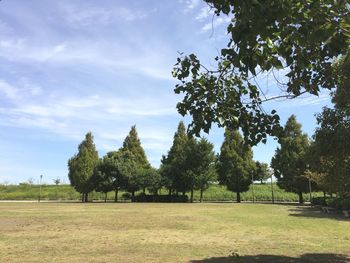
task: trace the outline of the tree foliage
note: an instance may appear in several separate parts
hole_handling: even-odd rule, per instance
[[[139,190],[140,188],[141,177],[144,175],[143,170],[151,167],[148,161],[145,153],[143,147],[142,149],[141,143],[136,130],[136,126],[132,126],[132,127],[128,135],[123,142],[123,146],[120,151],[124,151],[124,153],[128,154],[130,161],[128,164],[131,172],[128,177],[126,190],[130,192],[134,195],[135,191]]]
[[[298,202],[303,203],[302,192],[308,192],[308,179],[303,175],[305,172],[307,167],[306,154],[308,149],[309,143],[307,135],[302,133],[301,126],[297,121],[295,116],[293,114],[288,120],[284,128],[284,132],[283,137],[280,138],[280,145],[271,161],[271,166],[274,170],[274,175],[278,180],[278,186],[288,191],[298,193],[300,198]]]
[[[237,193],[237,202],[240,202],[240,193],[244,192],[248,190],[251,183],[251,176],[255,169],[255,166],[253,160],[253,154],[251,148],[244,141],[240,133],[236,130],[230,130],[228,127],[225,131],[225,138],[223,144],[222,144],[218,162],[218,170],[219,180],[221,184],[226,185],[227,189]]]
[[[137,133],[136,126],[132,126],[130,131],[128,135],[125,139],[123,143],[123,147],[122,148],[129,151],[134,155],[136,163],[141,167],[146,169],[150,167],[150,165],[148,161],[144,150],[141,145],[141,142],[139,138]]]
[[[189,114],[193,117],[190,126],[190,131],[198,136],[202,130],[208,133],[213,123],[232,129],[241,128],[246,141],[254,145],[261,141],[266,142],[266,135],[280,136],[282,130],[279,124],[279,117],[274,109],[269,113],[262,108],[263,102],[274,98],[266,98],[263,92],[255,82],[258,75],[283,69],[285,75],[286,83],[282,83],[276,79],[276,86],[280,86],[283,92],[282,97],[293,98],[303,93],[318,94],[321,87],[329,89],[335,88],[340,84],[338,74],[332,64],[336,57],[349,55],[350,33],[350,14],[348,1],[330,1],[326,0],[312,1],[292,1],[288,0],[274,1],[252,0],[205,0],[218,16],[228,16],[231,20],[227,27],[229,39],[227,46],[221,49],[220,55],[215,58],[217,64],[213,70],[201,64],[196,55],[192,54],[178,58],[172,74],[179,80],[174,92],[184,94],[183,100],[177,105],[179,113],[183,115]]]
[[[69,171],[68,175],[71,185],[79,192],[83,194],[83,201],[87,201],[88,193],[92,191],[94,187],[93,181],[92,179],[97,165],[99,161],[98,154],[95,147],[92,134],[90,132],[86,134],[85,139],[81,143],[78,148],[78,153],[73,157],[69,159],[68,163],[68,167]]]
[[[253,180],[259,180],[262,184],[262,182],[267,180],[271,176],[268,165],[267,163],[263,163],[263,162],[256,161],[255,164],[256,169],[255,169],[253,178],[255,179]]]
[[[317,121],[319,125],[315,132],[314,138],[315,142],[315,146],[318,150],[314,157],[316,163],[324,165],[314,166],[314,171],[319,172],[319,169],[326,170],[325,176],[325,180],[330,183],[331,188],[329,190],[336,192],[343,196],[350,193],[350,116],[347,111],[336,107],[335,109],[325,108],[324,107],[323,112],[317,115]]]
[[[174,136],[173,143],[167,155],[162,157],[161,172],[164,179],[165,185],[170,191],[174,190],[180,192],[185,192],[189,190],[187,185],[186,187],[186,182],[182,181],[183,178],[186,177],[185,171],[183,169],[185,162],[186,149],[188,142],[188,137],[184,123],[180,122],[178,126],[177,130]]]
[[[203,192],[209,187],[212,182],[216,181],[217,177],[215,164],[216,158],[214,151],[214,145],[204,138],[199,139],[201,140],[195,140],[189,145],[188,150],[187,156],[189,161],[187,166],[189,171],[194,178],[194,183],[193,188],[200,191],[200,202],[202,202],[203,196]],[[193,192],[191,192],[191,202],[193,199]]]

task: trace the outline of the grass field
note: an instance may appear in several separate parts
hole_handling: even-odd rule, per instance
[[[75,203],[0,203],[0,262],[176,262],[350,262],[350,221],[341,217],[324,215],[308,207],[261,204],[190,204],[92,203],[85,204]]]
[[[22,185],[0,185],[0,200],[37,200],[39,193],[39,185],[20,184]],[[69,185],[42,185],[42,199],[47,200],[80,200],[80,194],[74,190],[74,188]],[[271,201],[271,184],[255,184],[251,186],[249,191],[242,193],[241,197],[243,201],[251,201],[253,198],[253,190],[254,192],[255,200],[260,201]],[[204,192],[204,201],[232,201],[236,199],[236,194],[227,190],[226,187],[219,185],[212,185],[208,190]],[[298,202],[298,194],[286,192],[275,184],[273,184],[275,200],[279,201]],[[104,199],[104,194],[94,192],[89,196],[96,200],[100,200]],[[198,201],[200,195],[199,191],[195,191],[193,200]],[[112,192],[108,194],[109,201],[114,199],[114,193]],[[309,194],[305,192],[304,198],[307,202],[309,199]],[[313,196],[321,196],[323,193],[313,193]],[[162,194],[166,194],[167,190],[162,190]],[[122,196],[122,190],[118,196]]]

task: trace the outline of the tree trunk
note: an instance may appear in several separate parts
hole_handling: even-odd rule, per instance
[[[145,194],[146,188],[144,186],[143,190],[143,194]]]
[[[107,201],[107,195],[108,193],[106,191],[105,196],[104,202],[106,203]]]
[[[240,203],[241,201],[240,192],[237,192],[236,196],[237,194],[237,203]]]
[[[192,187],[191,192],[190,202],[193,203],[193,197],[194,191]]]
[[[85,193],[85,200],[83,201],[88,202],[88,193]]]
[[[119,188],[115,189],[115,195],[114,202],[118,202],[118,189]]]
[[[303,204],[304,202],[303,196],[302,192],[300,192],[298,193],[299,199],[299,204]]]
[[[182,196],[185,196],[185,193],[187,192],[182,192]]]
[[[200,191],[200,201],[202,204],[203,196],[203,188],[201,188]]]
[[[132,191],[131,193],[133,198],[135,195],[135,191]]]
[[[173,189],[169,189],[169,190],[168,194],[170,198],[172,190]]]
[[[323,191],[323,197],[326,198],[326,193],[327,192]]]

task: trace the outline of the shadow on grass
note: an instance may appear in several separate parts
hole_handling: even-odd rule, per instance
[[[330,213],[332,214],[323,213],[320,209],[316,208],[308,207],[296,207],[292,209],[289,209],[289,212],[292,212],[288,215],[295,217],[302,217],[315,218],[319,218],[332,219],[342,221],[350,221],[348,217],[347,219],[343,214],[337,213]]]
[[[350,258],[345,255],[331,254],[321,254],[307,253],[309,254],[304,254],[299,257],[293,257],[274,255],[254,255],[238,256],[220,257],[216,257],[199,260],[194,260],[190,262],[194,263],[227,263],[231,262],[238,263],[247,263],[251,262],[258,263],[314,263],[342,263],[349,262]]]

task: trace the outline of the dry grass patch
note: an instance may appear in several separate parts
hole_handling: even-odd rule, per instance
[[[311,262],[308,254],[314,255],[318,262],[338,262],[338,257],[345,262],[350,255],[350,220],[345,220],[339,217],[328,217],[307,208],[281,205],[243,204],[135,204],[130,203],[112,204],[46,203],[0,203],[0,254],[1,262],[192,262],[243,262],[258,261],[257,256],[264,262],[272,258],[288,262]]]

